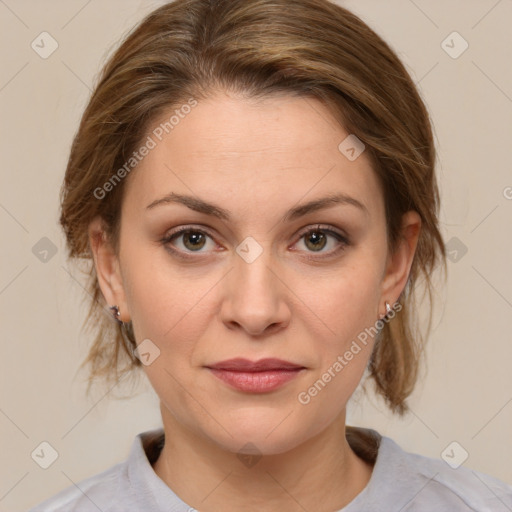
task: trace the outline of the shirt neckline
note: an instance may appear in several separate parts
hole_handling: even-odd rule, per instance
[[[139,487],[142,482],[144,487],[148,487],[151,495],[152,509],[160,511],[178,510],[190,506],[181,500],[174,492],[154,471],[153,466],[160,454],[165,442],[165,434],[163,427],[138,434],[135,441],[129,459],[128,475],[131,482]],[[350,426],[346,425],[346,438],[353,451],[361,458],[373,465],[371,477],[362,491],[355,496],[353,500],[336,512],[356,512],[356,507],[362,503],[380,472],[382,445],[383,436],[373,429]]]

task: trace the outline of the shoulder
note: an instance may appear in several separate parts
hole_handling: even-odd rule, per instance
[[[98,474],[71,485],[52,497],[48,499],[29,510],[29,512],[73,512],[77,511],[84,512],[96,512],[100,510],[107,512],[115,511],[112,507],[113,501],[113,497],[117,494],[120,484],[120,476],[123,471],[123,467],[126,463],[120,463]]]
[[[382,436],[374,472],[370,481],[371,487],[368,498],[372,501],[379,501],[382,508],[382,498],[386,498],[385,503],[400,503],[403,512],[419,512],[437,510],[488,512],[510,512],[512,508],[512,486],[486,474],[461,466],[453,468],[442,459],[432,458],[403,450],[394,440]]]
[[[137,435],[134,440],[128,458],[124,462],[117,464],[98,474],[71,485],[52,497],[32,508],[28,512],[99,512],[125,512],[129,510],[143,510],[148,506],[147,477],[151,470],[150,462],[158,455],[157,451],[161,448],[162,432],[161,428],[156,430],[144,432]],[[149,503],[150,509],[153,504]]]

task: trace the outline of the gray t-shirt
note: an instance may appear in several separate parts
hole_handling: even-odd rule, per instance
[[[380,435],[375,430],[350,427],[364,434],[367,439],[375,439],[374,465],[371,478],[366,487],[346,506],[338,512],[512,512],[512,486],[487,475],[461,466],[454,470],[443,460],[406,452],[390,438]],[[127,460],[64,490],[28,512],[191,512],[196,510],[181,500],[155,473],[151,464],[157,458],[163,442],[163,429],[144,432],[136,436]],[[347,439],[357,455],[363,454],[361,441],[347,435]]]

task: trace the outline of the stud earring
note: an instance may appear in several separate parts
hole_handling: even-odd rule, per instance
[[[119,307],[116,305],[114,305],[109,307],[110,311],[111,311],[113,316],[117,323],[121,324],[123,323],[120,318],[120,314]]]

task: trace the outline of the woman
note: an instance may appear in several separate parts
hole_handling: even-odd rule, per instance
[[[404,415],[417,375],[424,340],[414,330],[417,308],[413,294],[421,278],[430,297],[432,271],[446,259],[438,222],[439,199],[434,170],[435,151],[428,113],[408,73],[390,47],[355,15],[326,0],[231,0],[227,1],[177,0],[154,11],[130,34],[105,67],[84,114],[71,151],[62,192],[61,220],[71,257],[91,259],[91,318],[98,334],[88,356],[92,379],[101,375],[114,382],[141,366],[160,399],[163,429],[137,435],[128,460],[59,493],[32,511],[246,511],[457,511],[512,510],[512,487],[489,476],[401,450],[393,440],[373,430],[346,426],[346,405],[366,370],[392,411]]]

